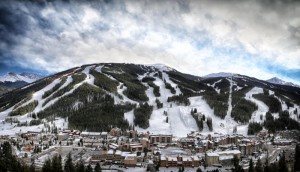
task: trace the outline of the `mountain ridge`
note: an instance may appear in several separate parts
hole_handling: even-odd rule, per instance
[[[40,120],[47,120],[54,118],[68,119],[68,127],[75,129],[94,131],[108,131],[113,127],[118,127],[122,129],[134,129],[143,132],[149,131],[160,134],[172,134],[178,136],[183,136],[192,131],[231,133],[237,128],[237,133],[247,135],[249,122],[264,125],[268,111],[275,117],[273,123],[277,123],[278,114],[288,110],[290,121],[299,121],[299,117],[300,88],[279,85],[241,75],[237,77],[224,77],[203,78],[183,73],[163,65],[147,65],[112,63],[100,63],[98,64],[89,64],[63,71],[39,80],[24,87],[12,91],[0,97],[0,119],[11,118],[16,118],[22,121],[27,120],[32,122],[34,116]],[[10,132],[21,129],[16,127],[6,132]],[[299,125],[292,122],[294,128]],[[273,130],[272,126],[264,126]],[[280,126],[285,124],[277,124]]]
[[[300,87],[300,86],[291,82],[287,82],[279,78],[275,77],[271,78],[267,80],[266,81],[270,83],[282,85],[294,86],[295,87]]]

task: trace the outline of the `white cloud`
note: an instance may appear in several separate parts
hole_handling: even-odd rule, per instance
[[[80,3],[61,9],[49,4],[45,8],[37,10],[41,17],[49,22],[49,28],[41,28],[38,17],[34,14],[30,14],[30,24],[25,36],[20,38],[20,42],[12,51],[22,66],[40,69],[45,69],[50,72],[55,72],[87,63],[104,62],[115,62],[144,63],[148,64],[161,63],[177,68],[184,72],[200,75],[222,71],[239,73],[264,78],[270,77],[274,74],[257,65],[258,61],[265,61],[291,69],[300,69],[300,57],[299,42],[291,35],[290,26],[297,28],[300,24],[300,8],[287,4],[281,4],[281,8],[273,4],[265,5],[258,1],[216,1],[204,0],[202,1],[164,1],[126,1],[122,4],[110,4],[102,8]],[[24,10],[30,11],[24,5],[20,4]],[[294,32],[296,37],[300,32]]]

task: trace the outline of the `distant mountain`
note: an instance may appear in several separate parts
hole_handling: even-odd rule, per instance
[[[24,72],[20,74],[17,74],[13,72],[8,72],[7,74],[0,76],[0,87],[1,85],[0,91],[0,95],[7,92],[17,88],[19,88],[35,81],[40,79],[44,77],[44,76],[39,75],[31,73],[26,73]]]
[[[221,72],[217,73],[212,73],[202,77],[206,78],[210,78],[223,77],[229,77],[238,76],[238,74],[232,73]]]
[[[286,85],[290,86],[299,87],[299,85],[297,85],[291,82],[287,82],[276,77],[273,77],[273,78],[266,80],[266,81],[270,83],[282,85]]]
[[[27,83],[31,83],[39,79],[43,78],[43,76],[31,73],[24,73],[26,72],[19,74],[17,74],[13,72],[8,72],[8,73],[2,76],[0,76],[0,82],[10,82],[23,81]]]

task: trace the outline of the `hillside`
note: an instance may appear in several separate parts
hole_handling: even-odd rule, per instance
[[[133,129],[140,131],[184,136],[191,131],[230,133],[236,132],[240,134],[252,134],[258,131],[262,126],[272,130],[277,130],[270,123],[275,123],[282,128],[299,129],[299,122],[300,88],[270,83],[238,74],[208,77],[203,78],[182,73],[163,65],[153,65],[115,64],[92,64],[73,68],[39,80],[22,88],[16,89],[0,97],[0,119],[3,123],[0,129],[3,133],[12,134],[22,131],[48,129],[44,126],[67,128],[91,131],[108,131],[115,126],[124,130]],[[249,122],[251,125],[248,131]]]

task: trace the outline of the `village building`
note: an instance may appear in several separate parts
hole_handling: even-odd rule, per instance
[[[123,162],[125,167],[135,167],[137,164],[137,155],[135,154],[130,154],[126,155],[126,156]]]
[[[149,139],[151,144],[158,143],[171,143],[172,141],[172,135],[164,135],[160,134],[156,135],[155,134],[151,134],[149,137]]]

